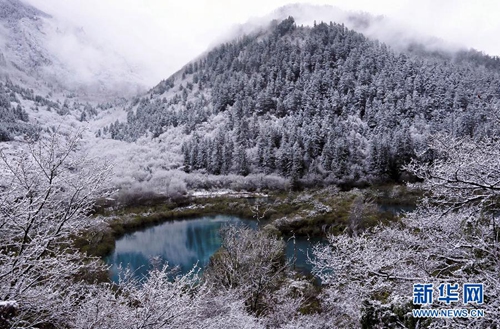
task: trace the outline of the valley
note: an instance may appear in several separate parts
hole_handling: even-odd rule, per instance
[[[155,85],[147,84],[146,69],[126,52],[119,52],[82,27],[17,0],[0,0],[0,328],[436,328],[498,328],[500,295],[500,221],[498,207],[500,177],[500,58],[472,49],[448,46],[401,30],[399,42],[387,32],[395,26],[388,18],[338,11],[333,8],[310,5],[291,5],[241,26]],[[484,301],[458,301],[457,307],[482,310],[484,317],[414,318],[414,310],[450,307],[437,298],[420,304],[413,286],[432,283],[436,288],[444,283],[481,283],[485,290]]]

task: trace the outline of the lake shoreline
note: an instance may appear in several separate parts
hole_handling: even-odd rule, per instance
[[[294,234],[298,236],[324,237],[330,234],[338,234],[349,228],[349,222],[353,220],[354,204],[358,206],[359,229],[364,230],[381,223],[396,221],[399,217],[389,211],[381,211],[381,206],[391,207],[414,208],[417,200],[422,194],[417,190],[410,190],[405,186],[394,185],[343,191],[333,187],[318,189],[308,189],[296,192],[282,191],[251,192],[219,191],[197,191],[173,200],[148,200],[142,205],[103,207],[97,211],[96,216],[103,218],[106,224],[100,227],[97,232],[84,232],[75,238],[75,246],[89,256],[104,257],[113,252],[116,240],[127,234],[153,226],[175,220],[214,215],[229,215],[252,220],[260,220],[272,226],[269,228],[287,236]]]

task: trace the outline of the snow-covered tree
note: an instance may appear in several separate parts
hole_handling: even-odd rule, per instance
[[[78,298],[77,288],[78,282],[92,277],[92,272],[102,270],[98,262],[93,260],[86,261],[71,245],[71,236],[96,224],[89,219],[95,199],[101,194],[101,185],[106,179],[109,168],[105,165],[99,165],[80,155],[78,135],[66,136],[54,132],[37,141],[14,147],[1,149],[0,169],[0,300],[15,300],[19,308],[13,326],[36,326],[47,322],[55,324],[67,317],[71,309],[70,305]]]
[[[248,308],[252,313],[260,313],[265,312],[274,291],[278,289],[284,276],[286,267],[284,249],[284,242],[268,235],[266,231],[255,231],[250,228],[227,227],[222,233],[222,246],[220,251],[212,257],[206,275],[208,281],[220,289],[228,289],[245,300]]]
[[[429,193],[416,211],[408,214],[399,222],[388,226],[380,226],[359,236],[353,235],[330,236],[328,245],[314,247],[314,272],[321,278],[324,285],[324,306],[342,326],[398,327],[465,328],[499,327],[500,267],[500,221],[498,217],[496,203],[498,199],[497,185],[500,178],[499,146],[493,141],[456,140],[447,136],[445,144],[442,138],[436,138],[429,146],[441,156],[431,164],[413,163],[406,169],[425,179],[423,186]],[[445,282],[454,283],[484,283],[485,303],[477,306],[485,311],[485,318],[465,319],[461,318],[439,319],[413,318],[410,310],[420,306],[412,305],[412,285],[418,283],[433,283],[435,287]],[[446,305],[436,300],[430,307],[437,308]],[[460,303],[458,307],[471,307]]]

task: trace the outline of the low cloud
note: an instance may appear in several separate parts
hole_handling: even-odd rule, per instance
[[[181,1],[161,0],[24,0],[53,16],[61,26],[73,26],[82,30],[88,40],[92,40],[95,49],[111,50],[136,72],[145,85],[152,86],[166,78],[222,38],[235,30],[234,26],[248,22],[258,22],[258,17],[277,15],[276,8],[286,5],[287,1],[279,0],[233,1],[187,0]],[[492,55],[500,55],[500,45],[495,41],[500,33],[500,23],[495,16],[500,10],[500,4],[490,0],[475,2],[463,0],[421,1],[416,2],[408,0],[394,1],[331,0],[327,1],[307,1],[309,5],[332,5],[340,8],[328,7],[302,6],[303,11],[295,14],[298,23],[305,23],[309,20],[342,21],[348,26],[354,24],[349,18],[349,12],[365,12],[375,15],[383,15],[384,19],[363,30],[367,35],[394,44],[411,38],[456,48],[460,46],[472,47]],[[77,57],[80,50],[76,47],[71,48],[71,39],[67,45],[55,45],[69,59]],[[82,56],[99,60],[96,54],[83,51]]]

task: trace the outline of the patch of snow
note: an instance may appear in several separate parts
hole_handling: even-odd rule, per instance
[[[252,192],[239,192],[231,190],[223,189],[222,190],[210,191],[199,190],[190,192],[190,196],[195,197],[201,198],[205,197],[212,198],[223,196],[235,198],[249,198],[264,197],[268,197],[269,195],[264,193]]]
[[[10,307],[17,308],[18,306],[18,305],[17,301],[0,301],[0,307]]]

